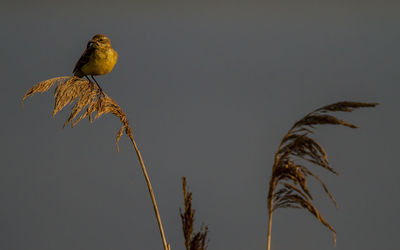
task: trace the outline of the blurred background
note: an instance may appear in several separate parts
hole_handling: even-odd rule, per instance
[[[52,91],[29,98],[22,109],[19,102],[26,90],[38,82],[52,77],[70,75],[88,40],[97,33],[106,34],[119,54],[119,61],[111,74],[96,77],[104,91],[119,103],[127,114],[148,169],[165,227],[167,238],[173,249],[184,249],[178,208],[182,206],[181,177],[186,176],[192,192],[197,225],[209,224],[210,249],[254,250],[266,248],[267,203],[266,198],[273,157],[282,137],[296,120],[318,107],[344,100],[382,103],[377,108],[358,110],[338,117],[361,126],[357,130],[330,126],[318,128],[315,137],[327,150],[332,165],[341,175],[337,177],[312,167],[323,178],[338,202],[339,208],[335,208],[320,186],[313,182],[311,186],[316,205],[338,232],[336,249],[391,250],[398,249],[400,190],[397,152],[399,148],[399,88],[400,1],[296,1],[292,0],[270,1],[253,0],[241,1],[155,1],[4,1],[0,2],[1,54],[0,66],[2,78],[0,86],[1,113],[0,172],[0,249],[14,250],[163,249],[147,189],[134,150],[125,136],[120,140],[120,153],[116,152],[115,137],[120,125],[118,120],[109,114],[92,124],[82,120],[77,127],[61,129],[70,108],[51,118],[53,104]],[[331,233],[306,211],[283,209],[274,213],[272,235],[272,250],[290,249],[307,250],[334,249]]]

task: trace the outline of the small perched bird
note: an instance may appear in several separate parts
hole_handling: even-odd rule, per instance
[[[112,48],[110,39],[106,36],[102,34],[96,34],[92,39],[88,41],[86,49],[83,53],[80,58],[77,62],[73,70],[74,75],[80,77],[86,77],[90,82],[89,76],[93,77],[92,78],[100,89],[102,92],[102,89],[93,76],[96,75],[103,75],[111,72],[117,61],[118,53]]]

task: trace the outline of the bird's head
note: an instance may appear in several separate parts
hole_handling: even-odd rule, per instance
[[[92,46],[95,48],[106,48],[111,47],[111,43],[110,39],[106,36],[102,34],[96,34],[92,39],[88,41],[87,46],[88,47]]]

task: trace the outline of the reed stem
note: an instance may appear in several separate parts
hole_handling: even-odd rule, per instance
[[[269,212],[268,227],[267,242],[267,250],[270,250],[271,248],[271,237],[272,221],[272,212]]]
[[[145,178],[149,192],[152,202],[155,214],[157,220],[161,238],[163,243],[164,249],[165,250],[171,250],[170,246],[167,242],[164,231],[160,215],[155,197],[149,177],[142,157],[137,145],[131,133],[128,134],[128,135],[134,147],[139,161],[141,166],[141,168]]]

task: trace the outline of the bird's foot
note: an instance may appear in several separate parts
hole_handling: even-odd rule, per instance
[[[96,84],[100,92],[100,94],[104,96],[104,93],[102,89],[98,83],[96,81]]]

